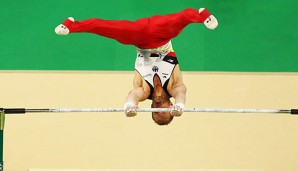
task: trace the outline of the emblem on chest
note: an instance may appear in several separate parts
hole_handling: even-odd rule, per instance
[[[153,72],[157,73],[159,69],[157,66],[153,66],[152,69]]]

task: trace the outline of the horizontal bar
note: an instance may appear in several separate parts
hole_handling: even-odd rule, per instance
[[[260,109],[230,109],[212,108],[185,108],[184,107],[183,112],[211,112],[230,113],[291,113],[291,110],[280,110]],[[124,112],[124,109],[122,108],[67,108],[65,109],[49,109],[48,113],[49,112]],[[173,110],[173,108],[140,108],[135,110],[138,112],[169,112]]]
[[[124,112],[124,108],[68,108],[46,109],[36,109],[14,108],[10,108],[6,109],[4,108],[0,108],[1,111],[1,109],[7,114],[14,114],[35,113],[59,113],[66,112],[70,113],[75,112]],[[214,108],[185,108],[184,107],[183,112],[200,112],[221,113],[281,113],[298,114],[298,109],[236,109]],[[135,110],[138,112],[169,112],[173,110],[173,108],[140,108]]]
[[[291,110],[283,110],[277,109],[279,110],[271,109],[232,109],[212,108],[185,108],[184,107],[183,112],[211,112],[230,113],[291,113]],[[30,109],[26,110],[26,114],[28,112],[53,112],[57,113],[62,112],[124,112],[124,108],[63,108],[59,109]],[[140,108],[135,110],[138,112],[169,112],[173,110],[173,108]]]

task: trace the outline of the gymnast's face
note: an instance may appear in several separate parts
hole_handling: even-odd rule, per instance
[[[172,121],[173,117],[170,113],[171,112],[152,112],[152,119],[159,125],[167,125]],[[154,108],[168,108],[172,107],[172,103],[171,102],[167,96],[155,96],[153,95],[152,99],[152,103],[151,107]]]

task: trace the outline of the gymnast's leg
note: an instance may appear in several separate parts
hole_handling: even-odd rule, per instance
[[[152,35],[157,39],[167,39],[169,40],[179,35],[180,32],[188,25],[194,23],[204,23],[208,29],[214,29],[217,27],[218,23],[215,17],[206,9],[202,8],[198,10],[193,8],[189,8],[179,12],[162,16],[152,16],[149,20],[150,24],[149,26],[150,34]]]
[[[216,18],[207,10],[203,8],[198,10],[196,9],[189,8],[179,12],[162,16],[158,15],[147,18],[142,18],[136,21],[122,20],[105,20],[97,18],[93,18],[85,20],[78,21],[74,21],[71,17],[65,20],[63,23],[56,27],[55,32],[60,35],[66,35],[70,33],[77,33],[82,32],[91,33],[110,38],[114,39],[123,44],[129,44],[134,45],[141,48],[156,48],[165,44],[175,37],[188,25],[192,23],[204,23],[208,29],[215,29],[218,24]]]
[[[69,17],[69,18],[55,28],[55,32],[59,35],[66,35],[70,33],[81,33],[83,32],[96,34],[105,37],[114,39],[120,42],[120,43],[127,44],[137,45],[141,39],[143,33],[148,23],[146,19],[141,19],[136,21],[122,20],[105,20],[98,18],[93,18],[84,20],[76,21],[71,17]]]

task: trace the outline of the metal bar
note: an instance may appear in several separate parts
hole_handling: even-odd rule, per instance
[[[291,113],[291,110],[277,109],[234,109],[214,108],[185,108],[184,107],[183,112],[206,112],[225,113]],[[52,112],[56,113],[67,112],[124,112],[124,108],[59,108],[55,109],[26,109],[25,111],[26,113],[33,112],[42,112],[40,113],[47,112]],[[169,112],[173,110],[173,108],[140,108],[135,110],[138,112]]]
[[[36,109],[14,108],[10,108],[8,109],[2,108],[6,114],[14,114],[35,113],[60,113],[65,112],[69,113],[76,112],[124,112],[124,108],[63,108],[41,109]],[[184,107],[183,112],[200,112],[221,113],[279,113],[298,114],[298,109],[239,109],[217,108],[185,108]],[[135,110],[138,112],[169,112],[173,110],[173,108],[140,108]]]
[[[183,112],[207,112],[226,113],[289,113],[292,111],[290,110],[284,110],[264,109],[232,109],[212,108],[185,108],[184,107]],[[124,109],[122,108],[68,108],[64,109],[49,109],[49,112],[124,112]],[[173,108],[140,108],[135,111],[139,112],[169,112],[173,110]]]

